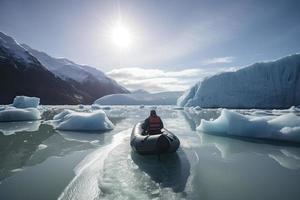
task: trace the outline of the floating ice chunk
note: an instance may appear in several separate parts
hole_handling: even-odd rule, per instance
[[[157,108],[157,106],[150,106],[150,110],[156,110]]]
[[[195,110],[199,110],[203,109],[199,106],[194,107]]]
[[[126,118],[126,115],[128,118],[128,114],[130,111],[126,109],[122,108],[120,109],[114,109],[106,112],[109,117],[114,118]]]
[[[111,107],[107,106],[101,108],[104,110],[111,110]]]
[[[91,107],[92,110],[97,110],[101,109],[101,106],[100,106],[96,104],[92,104]]]
[[[286,109],[290,112],[299,112],[300,110],[300,108],[295,106],[292,106],[288,109]]]
[[[277,117],[269,121],[269,124],[271,124],[280,128],[287,127],[293,127],[300,126],[300,117],[297,116],[293,113],[289,113]]]
[[[76,112],[74,111],[69,110],[65,110],[61,112],[60,113],[55,115],[53,118],[53,120],[61,120],[62,119],[67,115],[73,112]]]
[[[184,110],[184,107],[175,107],[172,109],[177,110]]]
[[[39,110],[35,108],[26,108],[24,109],[12,107],[8,107],[5,109],[0,111],[0,122],[4,122],[21,121],[30,121],[37,120],[41,118]]]
[[[285,127],[281,129],[280,130],[281,133],[286,134],[300,134],[300,126],[296,127]],[[300,135],[299,136],[300,138]]]
[[[38,150],[42,150],[47,148],[48,146],[44,144],[40,144],[39,146],[38,144]]]
[[[214,121],[209,121],[202,119],[200,124],[196,129],[204,132],[222,135],[228,135],[241,136],[261,138],[267,139],[288,140],[286,141],[300,142],[300,117],[292,113],[286,114],[280,116],[252,117],[240,114],[234,111],[223,109],[220,116]]]
[[[40,102],[40,99],[36,97],[19,96],[17,96],[14,98],[13,105],[14,107],[19,108],[37,108]]]
[[[104,111],[100,110],[95,111],[90,113],[77,112],[69,110],[64,110],[64,111],[54,116],[53,121],[53,123],[56,129],[60,130],[71,131],[93,131],[106,130],[110,130],[114,128],[114,127],[113,123],[109,120]]]
[[[2,107],[0,109],[0,122],[4,122],[23,121],[31,121],[40,119],[41,117],[40,111],[37,108],[40,102],[40,99],[36,97],[16,96],[14,99],[12,106]]]
[[[15,168],[17,169],[12,169],[11,172],[14,172],[12,173],[23,171],[23,169],[21,168]]]

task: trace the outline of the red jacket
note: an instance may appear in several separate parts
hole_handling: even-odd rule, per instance
[[[156,115],[157,116],[151,116],[146,119],[143,125],[143,129],[151,135],[156,134],[160,134],[161,132],[162,127],[163,129],[163,123],[160,117]]]

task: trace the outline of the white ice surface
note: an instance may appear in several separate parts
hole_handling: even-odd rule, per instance
[[[38,146],[38,150],[42,150],[47,148],[48,146],[44,144],[39,144]]]
[[[103,181],[104,177],[102,177],[105,159],[106,159],[109,153],[127,137],[130,132],[130,129],[119,132],[113,136],[113,139],[111,143],[100,148],[96,150],[84,159],[76,166],[74,170],[76,175],[73,179],[64,190],[58,199],[60,200],[71,199],[96,199],[99,194],[101,194],[101,190],[98,185],[99,183]]]
[[[14,107],[19,108],[36,108],[38,107],[40,102],[40,98],[36,97],[21,96],[17,96],[14,98],[13,105]]]
[[[206,78],[196,84],[182,95],[178,100],[178,105],[183,106],[198,106],[206,108],[209,107],[236,108],[286,108],[295,105],[300,105],[300,54],[295,54],[272,62],[258,63],[252,65],[233,72],[225,72]]]
[[[243,115],[234,111],[223,109],[220,116],[214,121],[209,121],[202,119],[200,124],[197,128],[197,130],[208,133],[223,135],[242,136],[269,139],[285,140],[287,141],[300,142],[300,117],[292,113],[284,114],[280,116],[263,116],[265,117],[251,116]]]
[[[53,120],[53,124],[55,128],[59,130],[72,131],[97,131],[112,130],[114,127],[113,123],[109,120],[104,111],[100,110],[95,111],[87,113],[85,112],[78,112],[70,110],[64,110],[64,111],[54,116]]]
[[[121,94],[115,94],[109,95],[102,97],[95,101],[95,104],[104,105],[175,105],[177,101],[177,98],[183,93],[179,92],[169,92],[153,93],[153,94],[143,92],[145,93],[141,93]]]
[[[12,107],[8,107],[3,110],[0,111],[0,122],[4,122],[23,121],[28,121],[39,120],[41,117],[39,110],[35,108],[23,108],[25,109]]]

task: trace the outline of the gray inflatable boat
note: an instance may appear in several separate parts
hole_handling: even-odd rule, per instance
[[[132,131],[130,142],[130,144],[133,150],[140,154],[157,154],[170,153],[174,152],[178,149],[180,145],[180,141],[179,140],[174,134],[169,131],[165,129],[162,130],[162,134],[150,135],[143,135],[142,123],[141,122],[136,124]]]

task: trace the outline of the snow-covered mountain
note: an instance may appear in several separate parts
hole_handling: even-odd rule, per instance
[[[95,104],[104,105],[175,105],[179,96],[182,95],[182,92],[167,92],[153,93],[149,93],[143,90],[143,91],[139,90],[130,94],[114,94],[105,96],[95,101]]]
[[[15,68],[19,68],[20,69],[23,67],[39,67],[40,64],[36,58],[31,55],[21,46],[11,37],[1,32],[0,33],[0,45],[1,55],[0,57],[2,60],[9,59],[13,60],[17,62],[22,63],[22,66],[20,66],[16,65]]]
[[[6,104],[12,102],[15,96],[20,95],[35,96],[40,97],[43,104],[63,104],[68,103],[73,104],[80,103],[85,96],[85,94],[78,91],[67,83],[59,78],[56,77],[42,65],[39,61],[16,42],[12,37],[0,32],[0,104]]]
[[[0,104],[6,104],[11,102],[16,95],[36,96],[40,98],[42,104],[88,104],[93,102],[100,97],[109,94],[129,92],[126,89],[120,86],[113,80],[107,77],[101,72],[91,67],[83,66],[84,70],[80,71],[78,65],[71,65],[72,62],[66,59],[56,59],[49,57],[48,61],[51,61],[55,64],[44,66],[40,60],[33,55],[26,49],[18,43],[11,37],[1,32],[0,33]],[[58,68],[58,63],[66,63],[64,70],[59,70],[61,74],[52,72],[49,67],[54,65]],[[65,77],[62,76],[65,69],[67,72]],[[71,70],[68,71],[68,66],[69,66]],[[78,71],[72,70],[73,68]]]
[[[225,72],[207,78],[200,82],[199,82],[187,91],[178,99],[178,105],[183,106],[217,107],[234,108],[287,108],[294,105],[300,105],[300,54],[295,54],[270,62],[257,63],[233,72]]]
[[[41,62],[46,68],[57,76],[64,80],[69,81],[74,81],[83,87],[91,87],[97,90],[95,95],[96,99],[104,95],[118,93],[128,93],[129,91],[120,85],[114,80],[108,77],[101,71],[95,68],[85,65],[80,65],[73,62],[65,58],[55,58],[43,52],[33,49],[26,44],[22,44],[22,48],[23,47],[27,50]],[[99,91],[101,87],[102,91]],[[106,92],[103,90],[107,90]]]

